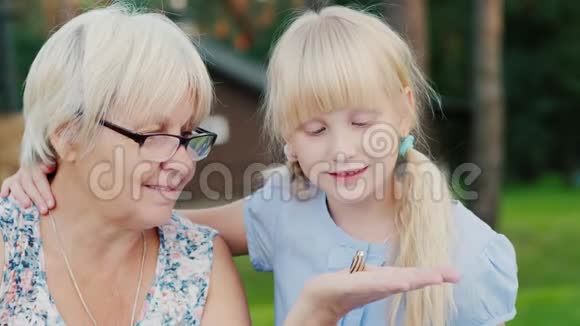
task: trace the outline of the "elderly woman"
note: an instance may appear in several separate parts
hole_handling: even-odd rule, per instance
[[[51,190],[59,205],[50,211],[46,207],[22,205],[12,197],[0,198],[0,267],[3,273],[0,288],[0,324],[101,325],[121,324],[162,325],[246,325],[250,324],[244,294],[227,246],[214,230],[197,225],[173,213],[174,204],[183,187],[193,176],[196,162],[207,156],[216,138],[215,134],[196,127],[208,114],[212,100],[212,87],[206,68],[189,39],[169,20],[162,15],[133,12],[120,5],[88,12],[73,19],[54,34],[41,49],[30,70],[24,96],[25,133],[22,148],[23,166],[59,166],[50,181]],[[385,268],[375,268],[354,274],[339,272],[322,275],[308,283],[285,325],[333,325],[345,313],[357,306],[398,292],[457,279],[452,271]],[[19,198],[24,194],[19,181],[3,186]],[[37,191],[32,183],[25,183],[26,192]],[[48,218],[40,218],[47,211]]]
[[[203,321],[212,324],[248,324],[248,315],[243,292],[227,247],[214,230],[196,225],[172,213],[176,197],[193,175],[196,162],[208,154],[217,135],[195,127],[209,112],[212,99],[212,87],[206,68],[189,39],[169,20],[161,15],[133,13],[124,7],[117,6],[88,12],[73,19],[57,31],[43,46],[30,69],[24,94],[25,131],[22,148],[22,164],[57,163],[59,167],[52,180],[52,186],[59,205],[46,219],[40,219],[37,209],[23,209],[10,199],[4,199],[0,206],[0,227],[3,237],[4,254],[1,313],[2,324],[70,324],[74,325],[151,324],[198,324]]]

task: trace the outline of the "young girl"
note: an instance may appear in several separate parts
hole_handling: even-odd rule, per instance
[[[276,324],[280,326],[306,281],[318,274],[348,268],[356,252],[363,251],[368,265],[418,266],[423,267],[453,265],[463,277],[457,285],[443,285],[426,288],[371,303],[351,311],[341,321],[341,325],[499,325],[513,318],[518,284],[514,249],[507,238],[493,231],[460,203],[452,199],[443,175],[426,156],[414,148],[414,139],[422,140],[420,119],[433,92],[418,69],[407,44],[381,20],[369,14],[334,5],[317,12],[306,12],[292,23],[276,45],[269,64],[266,103],[266,126],[275,141],[284,145],[289,167],[270,176],[263,188],[246,198],[218,208],[180,212],[192,220],[218,229],[236,255],[248,253],[256,271],[274,271]],[[48,184],[38,168],[22,170],[4,184],[2,194],[6,195],[9,189],[18,197],[28,201],[24,191],[38,204],[47,205],[42,198],[50,198]]]

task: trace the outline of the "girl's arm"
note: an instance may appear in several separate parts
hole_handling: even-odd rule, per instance
[[[209,291],[202,318],[202,325],[238,325],[242,326],[251,324],[246,298],[239,275],[236,269],[225,241],[218,235],[214,240],[214,253],[213,264],[210,279]]]
[[[222,235],[230,249],[234,255],[246,255],[248,252],[244,223],[244,203],[242,199],[229,204],[218,207],[206,209],[186,210],[179,210],[178,213],[197,224],[206,225],[215,229]],[[0,188],[0,197],[5,197],[12,193],[15,199],[25,208],[29,207],[33,202],[44,215],[56,205],[46,174],[51,173],[56,168],[52,166],[38,165],[40,166],[21,167],[17,173],[5,179]]]
[[[217,230],[223,238],[234,256],[244,255],[248,254],[248,247],[244,223],[244,200],[242,199],[226,205],[212,208],[202,209],[177,210],[178,214],[187,218],[196,224],[207,225]]]
[[[47,214],[48,210],[54,208],[56,203],[52,194],[48,180],[47,175],[55,170],[55,166],[47,166],[42,164],[38,166],[24,167],[20,167],[17,173],[5,179],[0,187],[0,197],[4,198],[11,194],[20,204],[24,208],[29,208],[33,202],[42,214]]]

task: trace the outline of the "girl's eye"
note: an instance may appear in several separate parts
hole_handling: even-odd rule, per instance
[[[369,125],[371,123],[369,122],[352,122],[353,125],[359,127],[365,127]]]
[[[307,130],[307,133],[311,135],[319,135],[326,130],[324,127],[321,127],[321,128],[314,130]]]
[[[183,131],[182,133],[181,131],[181,136],[184,137],[189,137],[193,136],[193,132],[191,131]]]

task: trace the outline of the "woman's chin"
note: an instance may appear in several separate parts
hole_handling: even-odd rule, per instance
[[[139,212],[137,217],[142,220],[143,224],[148,228],[154,227],[166,224],[170,221],[173,211],[173,207],[158,206],[144,205],[149,206],[138,210]]]

